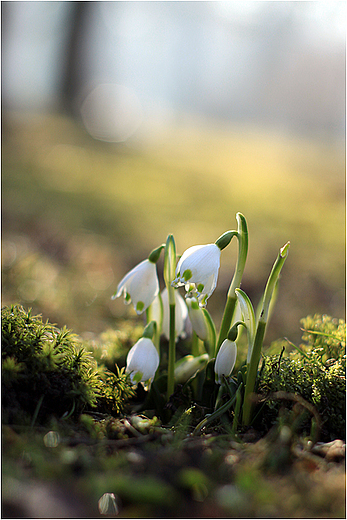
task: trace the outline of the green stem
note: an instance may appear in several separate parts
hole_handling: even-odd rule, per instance
[[[268,320],[268,316],[270,304],[274,289],[278,280],[281,270],[288,255],[290,243],[291,242],[287,242],[280,250],[275,262],[273,266],[265,289],[262,308],[260,315],[260,319],[266,321]]]
[[[175,305],[170,305],[170,322],[169,329],[170,333],[169,338],[169,349],[168,370],[167,393],[167,400],[173,394],[174,390],[174,377],[175,355]]]
[[[244,399],[243,410],[243,425],[249,425],[251,418],[253,406],[250,397],[254,390],[255,383],[260,356],[265,332],[266,324],[263,320],[259,320],[254,342],[251,358],[248,368]]]
[[[199,356],[199,339],[194,330],[192,334],[191,350],[191,354],[195,357]]]
[[[217,342],[215,355],[217,355],[219,349],[221,345],[226,338],[229,331],[237,300],[236,296],[232,297],[228,296],[224,310],[218,340]]]
[[[234,413],[234,417],[232,427],[232,434],[235,434],[237,430],[238,426],[238,422],[242,401],[242,396],[241,392],[243,385],[243,383],[241,383],[238,388],[236,394],[236,404]]]
[[[235,289],[239,288],[245,267],[248,249],[248,232],[246,219],[241,213],[237,213],[236,217],[238,225],[237,237],[238,239],[238,256],[234,275],[229,288],[225,307],[221,324],[221,326],[216,349],[216,355],[221,345],[226,338],[231,325],[237,299],[235,293]]]
[[[193,331],[192,338],[191,349],[191,353],[194,357],[198,357],[199,355],[199,338],[195,332],[196,331]],[[195,398],[197,398],[198,394],[199,382],[198,378],[196,378],[191,382]]]
[[[176,255],[176,249],[173,235],[168,235],[165,247],[164,256],[164,279],[168,293],[169,309],[169,351],[168,368],[167,391],[167,400],[172,395],[174,388],[174,376],[175,354],[175,342],[176,338],[175,329],[175,306],[176,302],[175,291],[171,284],[175,277]]]
[[[290,243],[289,242],[281,248],[271,271],[265,288],[262,306],[256,332],[250,361],[247,370],[247,377],[244,400],[243,411],[243,424],[247,426],[251,423],[253,405],[250,398],[254,391],[258,367],[260,359],[264,336],[268,318],[271,299],[282,268],[287,257]]]
[[[40,409],[44,398],[44,394],[42,394],[36,406],[32,419],[30,427],[32,429],[35,423]]]
[[[199,433],[202,428],[205,427],[216,419],[222,415],[232,406],[235,401],[236,397],[236,393],[230,400],[211,414],[206,416],[205,417],[196,427],[193,432],[193,435]]]

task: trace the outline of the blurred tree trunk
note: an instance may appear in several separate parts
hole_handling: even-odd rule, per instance
[[[88,33],[87,29],[95,2],[83,1],[70,2],[70,12],[68,15],[66,31],[67,31],[66,42],[66,49],[63,60],[62,80],[60,97],[63,111],[71,115],[75,116],[77,112],[76,100],[85,82],[85,71],[84,67],[85,59],[85,47]]]

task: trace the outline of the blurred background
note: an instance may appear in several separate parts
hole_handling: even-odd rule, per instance
[[[20,303],[54,322],[88,338],[118,324],[119,319],[135,316],[132,309],[110,299],[123,275],[173,232],[179,254],[192,245],[214,242],[225,231],[236,227],[235,215],[239,210],[246,216],[249,228],[249,252],[242,287],[257,305],[279,248],[291,240],[291,250],[282,275],[276,309],[267,334],[267,341],[286,336],[296,343],[300,339],[299,318],[321,312],[340,318],[345,317],[345,38],[346,2],[294,1],[190,1],[4,2],[2,11],[2,304]],[[207,307],[218,322],[235,264],[237,247],[234,242],[223,252],[218,286]]]

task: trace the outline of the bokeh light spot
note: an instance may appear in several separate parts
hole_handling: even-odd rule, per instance
[[[109,142],[121,142],[125,141],[134,134],[139,127],[142,121],[142,108],[138,97],[133,91],[124,85],[112,84],[100,84],[83,99],[80,111],[83,122],[87,131],[93,138]]]

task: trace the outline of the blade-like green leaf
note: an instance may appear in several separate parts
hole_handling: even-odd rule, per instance
[[[242,316],[247,328],[248,344],[247,365],[250,361],[252,352],[256,326],[254,309],[252,304],[249,298],[245,292],[238,288],[235,291],[241,310]]]

